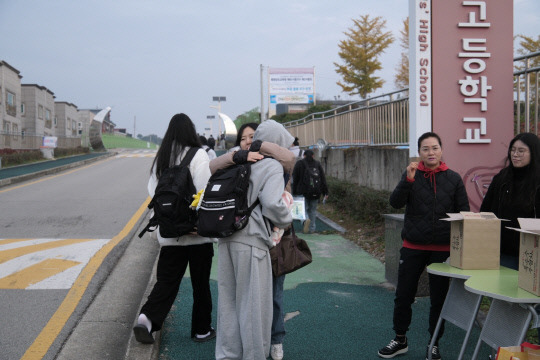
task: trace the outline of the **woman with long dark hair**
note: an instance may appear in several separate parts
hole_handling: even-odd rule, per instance
[[[540,141],[536,134],[528,133],[522,133],[515,136],[509,144],[506,161],[508,165],[495,175],[483,200],[480,211],[492,212],[502,219],[510,220],[501,222],[501,265],[518,270],[519,248],[519,232],[506,228],[510,227],[519,228],[518,218],[540,218]]]
[[[137,341],[144,343],[154,343],[152,332],[159,331],[177,296],[181,282],[188,265],[193,289],[193,302],[191,332],[192,339],[197,342],[207,341],[215,337],[215,332],[211,325],[212,300],[209,283],[212,258],[214,254],[213,245],[216,239],[206,238],[199,236],[195,233],[190,233],[176,238],[165,238],[161,236],[158,228],[155,232],[161,247],[157,267],[157,280],[146,302],[141,309],[137,324],[133,329]],[[169,125],[151,168],[151,174],[148,185],[148,193],[153,197],[159,179],[165,169],[179,164],[190,148],[199,148],[188,166],[197,192],[204,188],[210,176],[209,159],[206,151],[202,149],[193,123],[189,117],[183,113],[174,115],[171,119]]]

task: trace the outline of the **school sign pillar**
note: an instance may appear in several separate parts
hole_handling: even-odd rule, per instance
[[[443,161],[462,176],[467,190],[472,212],[478,210],[492,177],[503,167],[508,145],[513,135],[513,0],[409,0],[410,115],[409,138],[411,158],[418,156],[417,138],[426,131],[434,131],[440,135],[443,143]]]

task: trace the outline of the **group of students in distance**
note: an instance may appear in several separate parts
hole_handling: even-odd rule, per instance
[[[210,161],[208,152],[202,146],[191,119],[184,113],[173,115],[151,168],[148,191],[152,198],[161,174],[165,169],[179,164],[190,148],[200,148],[192,158],[188,168],[197,191],[205,188],[211,175],[218,170],[237,164],[252,162],[247,196],[249,205],[258,198],[261,205],[254,208],[247,226],[228,237],[218,239],[205,237],[192,233],[172,238],[163,238],[159,231],[155,232],[161,247],[157,265],[156,283],[141,310],[133,331],[138,342],[149,344],[154,342],[153,332],[160,330],[177,296],[181,282],[188,265],[193,289],[193,303],[191,327],[192,341],[203,342],[216,338],[215,359],[266,359],[270,354],[273,360],[283,359],[283,339],[285,334],[283,304],[283,288],[284,276],[275,277],[272,273],[269,250],[281,236],[292,224],[290,185],[290,176],[302,161],[321,167],[313,158],[313,152],[305,152],[305,159],[297,162],[297,156],[289,150],[296,139],[280,124],[271,119],[259,124],[249,124],[242,126],[239,130],[235,149]],[[212,300],[209,281],[215,242],[218,242],[218,305],[216,330],[211,326]],[[329,195],[323,173],[322,178],[321,195]],[[277,231],[279,236],[272,236]]]
[[[432,263],[443,262],[449,257],[450,227],[449,222],[438,220],[447,217],[447,213],[456,213],[462,211],[469,211],[468,197],[462,180],[459,174],[451,170],[442,160],[443,148],[441,138],[435,133],[430,132],[422,135],[418,140],[420,162],[410,162],[390,197],[390,204],[395,208],[405,207],[404,226],[402,232],[403,245],[400,252],[397,288],[395,294],[393,317],[393,329],[396,335],[387,345],[378,351],[379,358],[392,358],[408,351],[407,333],[411,321],[412,313],[411,306],[414,300],[420,276],[426,266]],[[501,244],[500,265],[518,270],[519,244],[519,233],[505,228],[510,227],[519,228],[517,218],[538,218],[540,209],[540,142],[538,137],[531,133],[520,133],[511,140],[508,147],[505,167],[493,178],[481,205],[480,211],[492,212],[500,218],[508,219],[501,227]],[[449,279],[446,277],[429,274],[430,301],[429,326],[430,340],[425,343],[430,344],[449,286]],[[433,359],[441,359],[439,341],[444,331],[444,322],[431,353]],[[426,354],[428,360],[429,345],[428,344]]]

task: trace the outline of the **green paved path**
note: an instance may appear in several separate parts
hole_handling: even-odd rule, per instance
[[[392,324],[393,292],[378,285],[384,282],[384,265],[357,246],[339,235],[299,235],[309,243],[313,256],[313,263],[304,268],[286,276],[284,298],[287,334],[284,340],[285,359],[309,360],[328,359],[378,359],[377,351],[393,337]],[[215,341],[199,344],[189,340],[192,302],[190,281],[187,277],[181,284],[180,293],[162,331],[159,360],[184,359],[214,359]],[[409,352],[395,359],[423,359],[428,340],[427,321],[429,306],[429,298],[419,298],[413,306],[413,320],[409,334]],[[456,360],[464,335],[464,331],[449,324],[441,344],[441,352],[445,360]],[[211,287],[214,305],[213,320],[215,325],[217,302],[217,245],[211,278]],[[471,357],[479,333],[475,330],[467,347],[466,359]],[[478,359],[486,360],[490,352],[486,345]]]

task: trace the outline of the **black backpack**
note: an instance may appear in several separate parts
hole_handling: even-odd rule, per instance
[[[210,178],[207,184],[201,204],[198,210],[198,218],[197,231],[199,235],[206,237],[211,237],[222,238],[230,236],[235,232],[244,228],[247,224],[252,211],[259,203],[259,199],[249,206],[247,197],[251,167],[251,163],[245,163],[218,170]]]
[[[153,198],[147,207],[154,210],[154,214],[146,226],[139,235],[141,238],[146,231],[151,232],[155,230],[155,226],[159,226],[160,235],[164,238],[173,238],[181,236],[194,231],[197,220],[197,212],[189,208],[193,200],[193,195],[197,193],[189,169],[189,165],[195,154],[199,148],[191,147],[179,165],[164,169],[158,181]]]
[[[322,182],[319,167],[317,162],[311,162],[311,166],[307,161],[303,160],[305,166],[305,170],[303,178],[303,183],[304,181],[306,191],[305,196],[312,199],[319,198],[321,194],[322,190]]]

